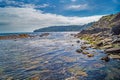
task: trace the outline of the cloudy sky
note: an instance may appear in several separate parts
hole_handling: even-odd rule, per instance
[[[82,25],[91,22],[99,20],[103,15],[112,14],[116,13],[120,11],[120,0],[0,0],[0,33],[13,32],[32,32],[33,30],[45,27],[51,26],[68,25]]]

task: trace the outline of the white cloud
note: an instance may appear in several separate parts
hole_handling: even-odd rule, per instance
[[[89,8],[87,4],[80,4],[78,5],[70,5],[65,8],[68,10],[88,10]]]
[[[36,5],[32,4],[23,4],[25,5],[21,5],[21,7],[26,8],[44,8],[49,7],[49,4]]]
[[[24,31],[32,31],[36,29],[50,26],[68,25],[80,25],[88,23],[94,21],[96,21],[102,17],[100,16],[104,16],[103,15],[99,15],[86,17],[78,17],[76,16],[72,17],[68,17],[60,15],[53,14],[49,13],[44,13],[41,11],[36,10],[32,8],[15,8],[11,7],[9,8],[0,8],[0,22],[3,22],[4,24],[6,23],[8,24],[9,22],[9,25],[4,25],[0,26],[0,31],[14,31],[18,32],[21,31],[19,32]]]

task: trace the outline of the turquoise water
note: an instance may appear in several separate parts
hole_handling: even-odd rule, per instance
[[[90,58],[85,55],[76,52],[76,49],[79,49],[82,44],[82,42],[78,43],[75,42],[80,39],[78,39],[71,36],[72,32],[54,32],[49,34],[49,36],[40,37],[38,36],[42,33],[29,33],[32,35],[36,35],[36,37],[32,38],[23,39],[11,40],[0,40],[0,80],[8,80],[6,79],[13,80],[60,80],[107,80],[120,80],[120,60],[115,60],[111,59],[109,62],[105,62],[99,59],[104,56],[105,56],[104,52],[99,50],[94,49],[90,48],[86,50],[94,55],[95,56]]]

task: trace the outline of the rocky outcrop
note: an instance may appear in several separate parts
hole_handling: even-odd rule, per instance
[[[76,37],[86,41],[92,45],[92,48],[102,49],[105,50],[106,53],[111,54],[115,54],[119,55],[120,51],[120,13],[116,13],[118,14],[113,14],[105,16],[104,16],[98,21],[94,23],[91,27],[87,29],[82,31],[76,35],[74,36]],[[103,60],[107,62],[111,59],[107,56],[100,59]],[[88,56],[91,54],[87,54]]]
[[[15,35],[10,35],[0,36],[0,40],[11,39],[24,38],[32,37],[30,35],[26,34],[17,34]]]
[[[109,48],[111,49],[106,49],[105,52],[108,53],[116,53],[114,54],[119,53],[120,53],[120,48]]]
[[[120,33],[120,25],[116,25],[118,26],[113,26],[111,32],[113,35],[119,35]]]

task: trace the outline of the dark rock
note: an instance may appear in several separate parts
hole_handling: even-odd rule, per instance
[[[120,43],[120,38],[116,38],[118,39],[113,40],[112,43]]]
[[[95,45],[99,47],[104,45],[103,42],[100,42]]]
[[[112,27],[112,30],[111,31],[113,35],[119,35],[120,33],[120,25],[119,25]]]
[[[105,52],[108,53],[120,53],[120,48],[109,48],[111,49],[106,49]]]
[[[100,59],[103,60],[107,62],[110,61],[110,58],[107,56],[103,57]]]
[[[81,49],[77,49],[76,52],[81,53],[83,51]]]
[[[78,40],[75,42],[80,43],[80,41]]]

